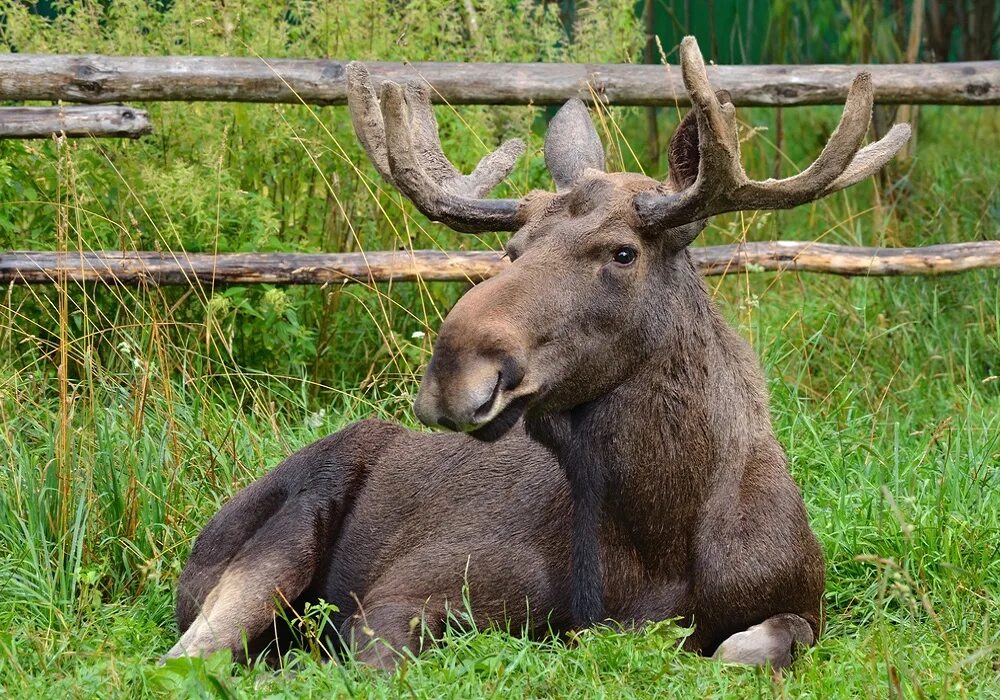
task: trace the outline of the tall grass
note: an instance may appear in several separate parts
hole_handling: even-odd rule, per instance
[[[349,665],[335,672],[302,653],[289,659],[284,673],[230,669],[224,659],[157,669],[152,662],[173,643],[172,590],[194,536],[225,499],[294,449],[363,416],[377,415],[413,425],[410,401],[440,320],[466,285],[382,285],[327,288],[112,288],[72,283],[0,291],[0,641],[0,686],[15,695],[258,694],[469,695],[791,694],[820,696],[975,697],[990,692],[1000,647],[1000,278],[994,270],[941,279],[852,280],[802,274],[731,275],[709,283],[729,319],[755,344],[770,379],[774,420],[828,557],[827,634],[784,681],[712,665],[676,650],[676,629],[663,624],[639,634],[597,629],[570,643],[520,641],[498,632],[449,636],[446,645],[389,678]],[[106,141],[0,143],[0,246],[9,248],[204,251],[495,247],[497,237],[461,237],[427,221],[377,179],[357,146],[344,109],[232,104],[150,105],[157,135],[135,144]],[[571,41],[551,4],[474,2],[474,24],[464,4],[433,0],[392,5],[293,3],[275,11],[269,3],[69,3],[48,21],[22,3],[0,0],[0,42],[19,51],[224,54],[429,60],[638,60],[645,39],[630,2],[581,5]],[[919,151],[884,178],[791,213],[720,216],[703,236],[706,244],[778,237],[862,244],[913,245],[997,238],[1000,124],[991,109],[922,108]],[[506,136],[526,137],[529,149],[504,192],[549,186],[542,159],[543,112],[530,107],[442,109],[438,110],[445,149],[465,169]],[[742,110],[747,170],[759,175],[795,172],[814,158],[837,119],[838,109],[784,110],[780,150],[770,110]],[[600,122],[612,167],[664,173],[635,155],[645,124],[640,109],[603,109]],[[675,124],[680,110],[664,109],[661,127]],[[769,32],[788,31],[778,14]]]

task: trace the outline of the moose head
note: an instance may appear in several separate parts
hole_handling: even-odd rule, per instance
[[[669,176],[663,183],[636,173],[605,173],[603,148],[583,103],[575,98],[564,105],[552,121],[545,138],[545,162],[556,183],[556,193],[535,191],[518,200],[484,198],[510,171],[525,145],[514,139],[484,158],[470,175],[461,175],[442,152],[432,108],[425,87],[385,82],[377,99],[364,66],[354,63],[348,68],[350,108],[358,136],[378,171],[428,217],[461,232],[514,231],[505,248],[512,263],[502,273],[468,291],[446,318],[415,405],[417,416],[428,425],[470,431],[495,423],[509,427],[523,411],[559,412],[604,394],[632,374],[634,367],[683,328],[683,306],[697,301],[700,287],[686,250],[713,214],[744,210],[793,208],[855,184],[880,169],[909,138],[909,125],[897,125],[882,139],[862,149],[872,112],[873,92],[869,74],[860,74],[851,86],[840,123],[818,158],[805,171],[786,179],[751,180],[742,167],[735,109],[727,93],[712,91],[696,39],[688,36],[680,46],[682,74],[693,108],[678,126],[668,149]]]

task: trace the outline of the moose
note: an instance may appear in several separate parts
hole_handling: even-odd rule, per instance
[[[508,141],[463,176],[443,154],[426,86],[385,82],[377,93],[363,64],[348,67],[349,109],[358,138],[378,172],[428,217],[461,232],[510,232],[503,272],[469,289],[445,318],[414,404],[420,422],[447,431],[419,432],[377,420],[363,420],[303,448],[233,497],[201,531],[178,583],[176,616],[181,638],[166,656],[202,655],[226,648],[246,662],[294,644],[293,618],[309,603],[323,600],[336,607],[325,632],[336,657],[351,650],[361,662],[388,669],[431,645],[460,610],[471,627],[496,626],[530,636],[557,635],[607,621],[630,628],[675,617],[692,629],[684,648],[730,662],[785,667],[798,647],[814,644],[821,630],[825,560],[771,424],[763,373],[750,346],[721,319],[687,251],[713,214],[745,210],[784,209],[812,201],[859,182],[886,164],[910,136],[907,125],[896,125],[880,140],[862,148],[874,105],[870,75],[859,74],[850,88],[841,121],[816,161],[795,177],[752,181],[742,168],[735,110],[727,93],[712,91],[697,42],[688,36],[680,46],[683,79],[692,104],[669,143],[667,180],[604,171],[604,150],[583,102],[570,99],[552,119],[544,141],[544,159],[557,191],[534,191],[517,200],[485,197],[511,170],[524,145]]]

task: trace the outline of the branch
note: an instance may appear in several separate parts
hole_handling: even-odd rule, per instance
[[[300,285],[428,281],[480,281],[498,273],[509,263],[494,252],[452,252],[423,250],[334,254],[258,253],[201,254],[105,251],[80,253],[21,251],[0,254],[0,284],[47,284],[65,281],[133,285],[251,284]],[[780,241],[691,248],[690,252],[698,269],[705,275],[788,270],[860,276],[931,275],[1000,267],[1000,240],[910,248],[865,248],[805,242]]]

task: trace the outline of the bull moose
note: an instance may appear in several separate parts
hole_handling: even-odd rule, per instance
[[[405,652],[417,653],[442,633],[452,611],[467,608],[475,627],[499,626],[528,635],[558,634],[608,620],[628,627],[676,617],[693,628],[685,648],[729,661],[785,667],[797,645],[812,645],[820,632],[825,560],[771,424],[765,382],[752,349],[722,320],[686,250],[714,213],[795,207],[855,184],[883,167],[910,136],[907,125],[897,125],[882,139],[861,149],[872,115],[873,89],[867,73],[853,80],[839,125],[816,161],[800,174],[781,180],[751,181],[742,167],[734,106],[726,93],[713,93],[696,40],[687,36],[680,46],[683,79],[693,105],[669,142],[669,177],[662,182],[634,173],[604,173],[604,150],[583,103],[572,99],[554,116],[545,138],[544,158],[557,189],[513,199],[484,198],[511,170],[524,144],[511,140],[483,159],[471,175],[462,175],[443,154],[426,86],[384,82],[378,96],[363,65],[348,67],[349,107],[357,135],[378,172],[430,218],[461,232],[508,231],[508,267],[463,295],[444,321],[414,407],[420,421],[452,432],[422,433],[377,420],[363,420],[298,451],[233,497],[201,531],[179,581],[176,615],[181,637],[167,657],[229,649],[243,661],[290,643],[286,620],[310,602],[325,600],[337,608],[326,632],[338,653],[351,648],[361,662],[392,669]]]

